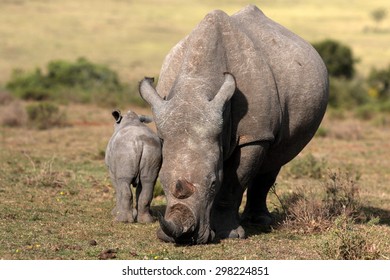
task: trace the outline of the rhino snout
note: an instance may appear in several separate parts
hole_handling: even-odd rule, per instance
[[[158,237],[164,241],[179,243],[183,243],[187,244],[196,243],[194,239],[195,233],[197,226],[195,221],[195,217],[191,210],[183,204],[179,203],[174,205],[169,209],[167,211],[165,218],[160,215],[159,219],[161,231],[158,232]]]
[[[171,242],[179,244],[204,244],[213,241],[215,237],[215,233],[207,226],[203,226],[196,222],[195,216],[188,207],[181,203],[177,203],[169,209],[167,211],[165,218],[161,215],[159,216],[160,228],[157,233],[158,238],[166,242]]]

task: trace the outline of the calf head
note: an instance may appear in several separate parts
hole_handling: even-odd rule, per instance
[[[172,98],[166,100],[160,97],[152,85],[153,80],[149,77],[142,80],[139,88],[141,96],[151,105],[159,136],[163,141],[163,161],[160,173],[160,178],[167,200],[167,209],[164,217],[160,218],[161,230],[158,237],[166,241],[173,241],[177,243],[195,244],[206,243],[212,240],[214,235],[210,227],[210,213],[215,196],[222,182],[223,168],[222,134],[223,126],[223,113],[225,106],[235,91],[236,86],[234,77],[226,72],[222,85],[218,86],[216,92],[198,92],[210,90],[209,88],[191,85],[184,83],[172,90]]]

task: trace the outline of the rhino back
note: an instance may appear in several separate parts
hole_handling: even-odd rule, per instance
[[[106,154],[106,163],[108,166],[110,171],[117,177],[136,177],[142,168],[147,168],[150,162],[154,167],[156,162],[161,161],[161,147],[159,138],[155,135],[151,129],[142,124],[141,125],[135,126],[130,125],[122,128],[113,135],[108,144]]]
[[[326,68],[316,51],[304,40],[268,18],[255,6],[250,5],[231,17],[221,11],[214,11],[208,14],[190,34],[173,48],[164,61],[157,90],[163,96],[170,98],[179,94],[182,99],[196,103],[196,95],[206,95],[210,100],[223,82],[223,72],[230,72],[236,77],[237,89],[231,101],[232,143],[245,144],[257,141],[268,141],[272,143],[271,148],[277,156],[278,165],[287,162],[301,150],[312,137],[322,118],[327,104],[327,91],[328,85]]]

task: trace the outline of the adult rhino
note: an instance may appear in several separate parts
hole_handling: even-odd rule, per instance
[[[172,49],[163,63],[157,88],[153,88],[151,78],[146,78],[140,82],[140,94],[151,106],[159,135],[163,140],[163,161],[160,177],[167,199],[166,217],[160,219],[159,238],[165,241],[190,244],[209,243],[216,235],[220,238],[242,238],[246,235],[239,222],[255,224],[269,224],[272,220],[266,205],[266,198],[270,188],[274,183],[281,167],[295,157],[313,137],[322,119],[327,106],[328,92],[328,75],[322,59],[310,44],[265,16],[257,7],[250,5],[230,17],[219,9],[208,14],[191,33]],[[245,188],[247,187],[247,204],[240,220],[239,208]]]

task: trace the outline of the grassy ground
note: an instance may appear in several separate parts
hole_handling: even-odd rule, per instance
[[[254,228],[246,229],[250,236],[244,240],[226,240],[216,244],[186,247],[163,243],[157,240],[155,233],[158,225],[120,224],[112,222],[110,212],[114,205],[114,192],[103,161],[103,152],[113,129],[109,110],[89,106],[73,105],[65,108],[71,126],[42,131],[32,129],[0,127],[0,259],[99,259],[104,251],[112,248],[117,259],[310,259],[337,258],[331,254],[326,254],[326,244],[340,237],[332,237],[332,230],[307,230],[303,228],[281,226],[266,234]],[[351,118],[335,119],[328,116],[323,125],[324,137],[316,137],[295,162],[310,154],[327,165],[319,179],[313,179],[310,175],[298,176],[291,172],[294,161],[285,168],[278,179],[277,192],[279,198],[288,195],[302,186],[309,192],[318,192],[327,178],[327,169],[349,171],[360,176],[359,183],[364,215],[379,218],[374,225],[365,222],[355,225],[357,232],[365,233],[364,238],[377,253],[374,258],[390,259],[390,233],[389,150],[390,131],[386,115],[365,123]],[[270,209],[275,213],[283,211],[276,196],[271,194],[269,198]],[[163,211],[164,198],[158,197],[153,201],[153,212]],[[137,112],[146,113],[145,109],[135,108]],[[306,226],[312,227],[310,220]],[[302,168],[299,173],[305,173]]]
[[[163,59],[171,47],[192,30],[197,23],[212,9],[222,9],[231,14],[237,11],[249,2],[241,0],[208,1],[200,0],[183,1],[175,0],[158,1],[154,0],[135,1],[117,0],[74,0],[60,1],[38,0],[0,1],[0,85],[7,81],[13,69],[18,68],[31,70],[37,67],[43,67],[50,61],[54,59],[74,60],[83,55],[92,61],[106,64],[118,71],[124,81],[133,80],[137,81],[145,75],[157,76]],[[337,39],[351,46],[359,60],[358,71],[365,74],[373,67],[382,68],[390,62],[390,50],[388,46],[390,30],[389,16],[379,25],[374,22],[370,16],[371,11],[378,8],[390,9],[390,3],[386,0],[361,1],[333,0],[324,2],[320,0],[306,1],[276,0],[270,1],[251,1],[262,8],[266,14],[309,41],[313,42],[327,38]],[[379,29],[374,33],[373,28]]]
[[[247,231],[249,235],[246,240],[226,240],[212,245],[185,247],[162,243],[157,240],[155,234],[158,225],[120,224],[112,222],[110,212],[114,205],[114,191],[103,162],[104,149],[113,129],[111,111],[91,106],[71,105],[65,108],[70,126],[42,131],[21,127],[0,127],[0,259],[88,259],[107,258],[100,253],[111,248],[117,259],[308,259],[337,258],[336,253],[329,253],[329,245],[361,232],[365,241],[358,246],[366,248],[364,258],[369,255],[382,259],[390,259],[390,239],[389,142],[390,134],[389,117],[381,115],[369,121],[359,121],[351,116],[344,118],[330,111],[321,129],[323,137],[316,137],[298,158],[285,168],[278,179],[277,192],[280,197],[288,196],[300,188],[318,194],[329,176],[323,170],[320,177],[297,176],[290,170],[309,155],[326,164],[326,169],[349,171],[359,177],[363,221],[353,226],[353,231],[338,228],[336,223],[323,230],[314,230],[316,221],[309,218],[305,228],[281,226],[266,234],[250,227]],[[157,75],[163,59],[170,48],[185,35],[212,9],[220,8],[231,14],[246,4],[243,0],[209,1],[147,0],[143,1],[103,0],[91,1],[8,0],[0,2],[0,85],[5,83],[14,68],[31,69],[44,66],[53,59],[75,59],[83,55],[94,62],[107,64],[119,72],[124,81],[137,80],[146,75]],[[329,37],[340,40],[351,46],[360,59],[359,74],[366,74],[372,66],[382,67],[390,63],[390,52],[388,45],[390,24],[388,18],[378,26],[370,17],[370,11],[382,7],[390,9],[388,0],[360,1],[302,1],[277,0],[255,2],[269,16],[310,41],[318,41]],[[269,195],[270,210],[277,214],[283,210],[276,195]],[[152,208],[155,213],[164,209],[164,198],[157,197]],[[5,109],[0,105],[0,117],[4,117]],[[148,113],[144,109],[136,108],[138,113]],[[366,222],[376,216],[375,223]]]

